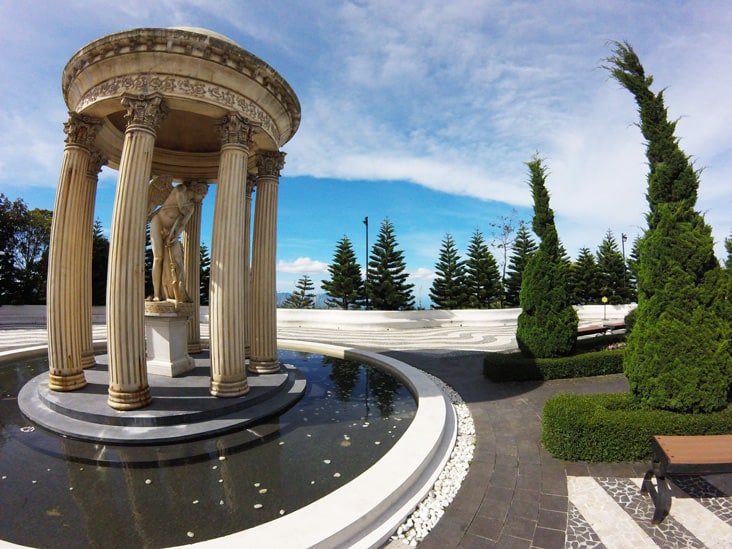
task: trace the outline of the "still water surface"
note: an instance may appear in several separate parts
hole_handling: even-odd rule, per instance
[[[203,442],[176,445],[175,451],[164,446],[139,448],[101,446],[59,437],[34,426],[17,409],[17,394],[24,383],[48,368],[44,358],[0,366],[0,539],[33,547],[160,547],[193,543],[243,530],[282,516],[312,502],[349,482],[383,456],[407,429],[416,411],[415,399],[396,378],[374,367],[320,355],[280,351],[280,360],[300,368],[307,380],[306,395],[285,413],[253,429],[263,437],[252,441],[251,434],[233,433]],[[120,458],[112,463],[93,459],[101,454]]]

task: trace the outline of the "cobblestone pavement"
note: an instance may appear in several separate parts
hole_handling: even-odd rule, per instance
[[[545,400],[560,391],[583,393],[627,391],[627,383],[623,375],[539,382],[493,384],[482,376],[482,364],[487,353],[515,348],[514,328],[496,329],[489,333],[469,328],[456,327],[397,331],[346,331],[297,328],[279,329],[279,338],[312,341],[382,351],[438,377],[456,389],[467,404],[475,422],[477,440],[473,462],[457,496],[433,531],[419,545],[424,548],[475,547],[576,548],[697,547],[732,548],[732,475],[677,478],[671,514],[658,528],[650,525],[653,504],[639,493],[640,480],[648,465],[643,463],[595,464],[564,462],[554,459],[541,447],[541,414]],[[0,351],[47,344],[45,326],[6,327],[0,328]],[[94,325],[94,340],[106,340],[106,326]],[[203,324],[201,338],[208,339],[208,326]]]

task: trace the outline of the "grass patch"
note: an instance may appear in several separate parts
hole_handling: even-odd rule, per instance
[[[631,461],[645,461],[651,458],[651,440],[654,435],[691,435],[732,434],[732,405],[720,411],[704,414],[687,414],[658,410],[640,409],[629,394],[611,394],[579,395],[560,393],[547,401],[544,408],[542,427],[542,441],[546,449],[557,459],[594,462]]]

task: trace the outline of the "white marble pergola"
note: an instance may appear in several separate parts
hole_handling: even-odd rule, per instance
[[[230,398],[248,393],[245,359],[250,351],[250,371],[264,374],[279,371],[276,343],[276,236],[278,183],[285,156],[280,148],[295,134],[300,122],[300,104],[293,90],[273,68],[222,35],[196,28],[151,28],[125,31],[102,37],[79,50],[64,67],[62,85],[70,116],[65,125],[66,141],[53,216],[48,275],[49,388],[58,391],[72,391],[85,386],[84,368],[94,365],[91,325],[91,246],[97,178],[103,164],[119,170],[111,230],[107,301],[109,373],[109,406],[122,411],[145,407],[152,399],[147,378],[145,339],[144,255],[149,183],[153,176],[164,176],[178,182],[195,181],[217,184],[211,245],[210,320],[211,394]],[[188,327],[188,350],[200,350],[198,295],[199,248],[201,215],[200,203],[183,232],[188,293],[194,297],[195,309]],[[256,193],[253,234],[250,230],[253,189]]]

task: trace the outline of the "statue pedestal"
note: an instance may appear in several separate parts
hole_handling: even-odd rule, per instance
[[[187,345],[187,321],[193,311],[193,303],[178,303],[170,301],[166,302],[145,302],[145,322],[147,353],[147,369],[149,374],[173,377],[179,376],[194,369],[196,363],[188,354]]]

